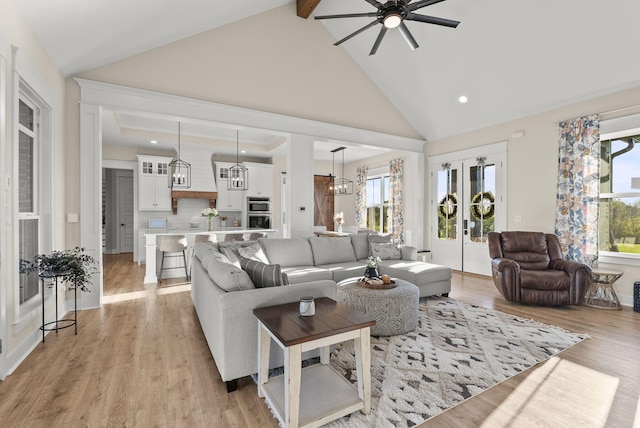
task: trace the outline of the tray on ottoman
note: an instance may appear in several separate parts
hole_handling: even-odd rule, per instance
[[[396,281],[392,280],[391,280],[389,284],[379,284],[376,282],[371,282],[369,278],[361,278],[355,283],[359,286],[364,288],[375,289],[391,289],[396,287],[397,285]]]

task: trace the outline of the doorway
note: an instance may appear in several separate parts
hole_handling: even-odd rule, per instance
[[[106,168],[104,172],[103,219],[104,253],[109,254],[134,253],[134,179],[132,170],[116,169]]]
[[[330,175],[328,176],[314,175],[314,226],[325,226],[328,231],[334,231],[334,222],[333,218],[334,214],[334,197],[332,191],[334,180],[334,176]]]
[[[490,261],[487,240],[487,232],[504,230],[506,226],[506,142],[429,158],[430,200],[430,243],[433,263],[449,266],[454,270],[485,275],[491,275]]]

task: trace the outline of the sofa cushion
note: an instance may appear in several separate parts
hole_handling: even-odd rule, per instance
[[[312,250],[307,238],[282,239],[272,238],[260,238],[259,240],[265,252],[266,256],[270,263],[275,264],[279,264],[282,268],[296,266],[313,266],[314,262]]]
[[[392,243],[393,239],[392,235],[386,235],[368,234],[370,235],[366,235],[369,245],[369,254],[367,255],[373,255],[371,251],[371,245],[373,244],[377,244]]]
[[[348,237],[329,238],[323,237],[310,237],[309,242],[313,253],[314,263],[316,265],[321,265],[345,262],[353,262],[357,260],[350,238]]]
[[[286,274],[290,284],[295,284],[323,280],[332,280],[332,274],[330,270],[310,265],[312,266],[300,266],[282,267],[282,272]]]
[[[444,266],[427,263],[420,261],[393,260],[383,263],[379,268],[380,273],[399,278],[419,286],[425,284],[433,283],[441,281],[447,281],[451,279],[451,268]]]
[[[319,267],[326,269],[330,271],[332,275],[332,279],[337,282],[341,281],[348,278],[359,278],[363,277],[366,268],[366,264],[362,262],[354,261],[356,262],[346,262],[326,265],[318,266]]]
[[[211,278],[220,288],[228,292],[246,290],[255,288],[250,276],[243,270],[230,263],[225,263],[220,261],[215,258],[211,258],[206,265],[203,265]]]
[[[393,243],[371,243],[371,253],[372,257],[378,257],[382,260],[401,260],[401,251],[398,245]]]
[[[264,288],[288,285],[288,279],[282,275],[281,268],[279,264],[267,264],[240,256],[240,263],[243,270],[246,271],[253,282],[256,288]]]
[[[256,244],[256,241],[229,241],[225,242],[218,243],[219,251],[226,256],[232,264],[239,268],[240,268],[240,255],[238,251],[239,248],[250,247]]]
[[[193,253],[202,263],[204,267],[206,264],[215,254],[221,254],[219,251],[216,243],[208,242],[204,243],[198,243],[194,245]]]
[[[240,246],[237,250],[240,256],[244,257],[248,259],[258,261],[262,263],[268,264],[269,262],[263,250],[261,245],[257,241],[252,244],[247,246]]]
[[[369,242],[367,234],[353,234],[349,236],[357,259],[358,260],[366,259],[370,255],[369,248]]]

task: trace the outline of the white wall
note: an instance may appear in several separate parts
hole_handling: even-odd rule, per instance
[[[632,89],[607,96],[601,97],[479,130],[436,141],[425,143],[425,157],[456,151],[508,140],[507,230],[543,231],[552,233],[555,229],[558,152],[558,121],[591,114],[601,114],[601,120],[640,112],[640,86]],[[599,265],[621,271],[625,274],[615,285],[622,301],[627,304],[632,304],[633,282],[640,280],[640,265]],[[429,243],[428,228],[424,228],[424,241]],[[512,137],[515,132],[524,132],[524,137],[519,138]],[[424,201],[429,200],[426,188]],[[516,222],[516,216],[521,217],[521,221]],[[423,210],[428,210],[426,203]]]
[[[16,49],[21,63],[26,64],[37,79],[40,86],[46,87],[53,97],[52,118],[53,187],[55,191],[52,218],[53,230],[52,245],[56,248],[65,248],[65,171],[66,167],[65,144],[65,110],[64,105],[65,83],[64,79],[40,43],[22,19],[19,13],[16,0],[3,0],[0,4],[0,31],[5,33],[10,42]],[[18,225],[7,217],[7,221],[0,225],[4,247],[2,253],[2,281],[0,281],[0,300],[2,317],[0,319],[0,338],[3,338],[3,352],[0,356],[4,360],[0,366],[0,378],[11,372],[41,340],[39,327],[41,323],[40,310],[27,314],[21,314],[19,319],[14,307],[14,301],[18,283],[17,270],[17,254],[13,253],[16,246],[14,228]],[[14,155],[12,148],[15,133],[13,109],[17,102],[13,92],[16,83],[11,72],[16,63],[10,56],[7,60],[6,103],[6,128],[2,130],[5,138],[0,139],[3,145],[4,155],[2,159],[5,175],[2,179],[2,183],[13,183],[13,178],[17,176],[12,160]],[[3,196],[7,215],[11,216],[14,211],[13,200],[13,185],[3,185]],[[48,319],[53,311],[53,299],[49,299],[46,309]],[[61,310],[64,314],[64,296],[60,296]]]

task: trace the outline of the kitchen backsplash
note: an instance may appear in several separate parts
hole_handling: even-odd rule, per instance
[[[191,222],[199,222],[200,226],[204,228],[207,224],[206,218],[201,216],[201,211],[209,206],[208,200],[204,199],[178,199],[178,214],[174,215],[171,211],[139,211],[138,215],[139,225],[140,229],[148,229],[148,220],[151,218],[167,218],[167,229],[175,229],[190,228]],[[220,227],[220,216],[227,216],[227,226],[233,226],[234,219],[238,219],[240,226],[244,225],[242,213],[238,211],[234,212],[226,212],[220,211],[220,215],[214,219],[213,226]]]

